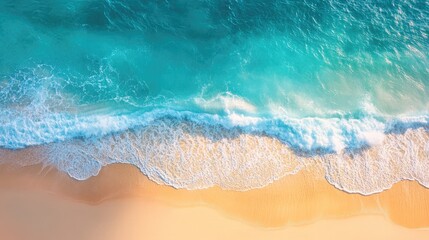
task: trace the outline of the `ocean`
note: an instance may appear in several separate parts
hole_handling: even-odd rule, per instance
[[[224,1],[204,0],[195,1],[81,0],[1,0],[0,8],[0,148],[12,153],[37,148],[41,155],[36,162],[55,167],[81,181],[97,175],[103,166],[115,163],[133,164],[152,180],[178,188],[199,189],[216,185],[226,189],[245,190],[264,186],[288,174],[294,174],[313,162],[321,162],[327,180],[339,189],[366,194],[383,191],[402,179],[416,180],[429,187],[429,120],[429,2],[422,0],[367,1],[313,0]],[[8,160],[7,154],[0,152],[0,162]]]

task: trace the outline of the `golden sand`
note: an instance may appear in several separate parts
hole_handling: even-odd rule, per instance
[[[308,225],[283,227],[274,229],[268,229],[251,225],[226,217],[214,209],[204,206],[176,207],[148,198],[140,198],[136,199],[128,198],[107,201],[95,206],[70,200],[44,192],[28,190],[24,192],[2,190],[0,200],[0,239],[15,240],[120,240],[140,240],[144,239],[155,240],[201,239],[214,240],[223,239],[227,240],[244,239],[249,240],[264,239],[348,239],[355,240],[366,239],[389,240],[428,239],[429,232],[425,230],[407,229],[391,223],[381,216],[371,215],[363,215],[351,218],[337,219],[324,219]]]
[[[25,199],[33,199],[42,194],[43,201],[26,200],[22,204],[28,207],[41,208],[35,203],[59,202],[61,209],[77,209],[69,218],[87,218],[84,222],[89,224],[95,216],[87,216],[82,213],[89,209],[94,212],[113,212],[124,215],[125,220],[117,220],[114,224],[118,231],[131,232],[137,236],[159,236],[150,239],[170,239],[165,234],[177,231],[184,236],[190,231],[189,236],[202,237],[205,232],[220,236],[215,228],[223,229],[231,236],[258,236],[262,239],[266,236],[278,237],[283,236],[319,236],[321,230],[327,236],[333,236],[331,231],[339,231],[345,237],[348,230],[355,236],[366,236],[370,239],[381,239],[376,236],[388,239],[429,239],[429,231],[423,229],[429,227],[429,190],[413,181],[402,181],[384,192],[367,196],[346,193],[331,186],[321,175],[320,171],[310,168],[284,178],[266,187],[243,192],[223,190],[215,187],[203,190],[181,190],[157,184],[149,180],[131,165],[117,164],[104,167],[98,176],[85,181],[77,181],[53,169],[43,169],[40,165],[16,168],[4,164],[0,170],[0,196],[13,196],[19,193],[25,195]],[[98,238],[104,234],[98,233],[92,239],[135,239],[132,234],[125,238]],[[161,225],[147,232],[142,232],[138,226],[144,229],[156,223]],[[11,216],[3,214],[1,221],[4,225],[7,219],[17,217],[11,212]],[[44,216],[44,211],[28,210],[35,212],[35,217]],[[198,227],[191,232],[192,223]],[[0,201],[0,207],[4,209],[5,203]],[[126,212],[121,212],[118,208],[125,208]],[[164,226],[164,220],[172,226]],[[31,225],[31,220],[27,220],[27,224]],[[148,205],[155,206],[148,209]]]

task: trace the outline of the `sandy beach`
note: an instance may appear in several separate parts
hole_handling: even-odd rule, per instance
[[[264,188],[241,192],[237,191],[228,191],[217,188],[189,191],[156,184],[145,177],[133,166],[121,164],[104,167],[98,176],[85,181],[77,181],[60,172],[50,168],[43,168],[39,165],[21,168],[3,165],[0,174],[0,233],[3,239],[19,240],[38,239],[214,239],[345,239],[429,239],[429,203],[429,191],[417,183],[410,181],[402,181],[390,189],[381,193],[368,196],[346,193],[336,189],[315,171],[308,169],[287,177]]]

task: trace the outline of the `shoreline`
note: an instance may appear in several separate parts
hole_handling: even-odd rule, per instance
[[[20,150],[0,149],[1,162],[23,166],[41,164],[54,167],[75,179],[85,180],[98,175],[101,169],[113,164],[130,164],[138,168],[140,172],[156,183],[168,185],[178,189],[198,190],[218,186],[226,190],[243,191],[263,188],[290,175],[295,175],[300,171],[307,168],[313,168],[319,178],[323,178],[338,189],[351,194],[371,195],[390,189],[395,183],[405,180],[417,181],[426,188],[429,186],[429,179],[426,173],[429,163],[429,156],[425,146],[429,138],[429,132],[424,128],[408,130],[401,134],[387,134],[382,143],[356,151],[342,151],[338,153],[315,152],[313,156],[297,152],[277,139],[261,135],[254,135],[232,131],[207,132],[208,129],[194,128],[183,123],[183,125],[165,125],[144,129],[138,132],[128,131],[94,140],[79,139],[25,148]]]

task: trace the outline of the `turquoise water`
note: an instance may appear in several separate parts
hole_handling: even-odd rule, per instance
[[[160,120],[170,118],[180,122],[189,121],[201,126],[217,126],[221,129],[238,129],[246,133],[264,135],[277,139],[294,150],[311,154],[339,152],[345,149],[360,149],[374,144],[390,133],[402,133],[408,129],[429,126],[429,2],[421,0],[321,1],[167,1],[75,0],[69,1],[47,0],[1,0],[0,6],[0,147],[15,149],[77,139],[96,139],[111,134],[148,127]]]
[[[427,113],[428,107],[428,37],[429,7],[427,1],[351,1],[346,4],[341,1],[201,1],[185,1],[146,3],[142,1],[22,1],[3,0],[0,6],[1,33],[0,54],[2,85],[7,87],[14,77],[23,90],[41,85],[41,79],[48,77],[47,84],[58,84],[55,89],[78,105],[98,104],[137,108],[166,106],[172,108],[202,112],[225,113],[224,106],[212,106],[207,109],[195,102],[194,98],[212,99],[218,96],[237,96],[255,107],[256,114],[272,114],[281,110],[281,114],[298,117],[352,114],[364,110],[369,103],[383,115]]]

